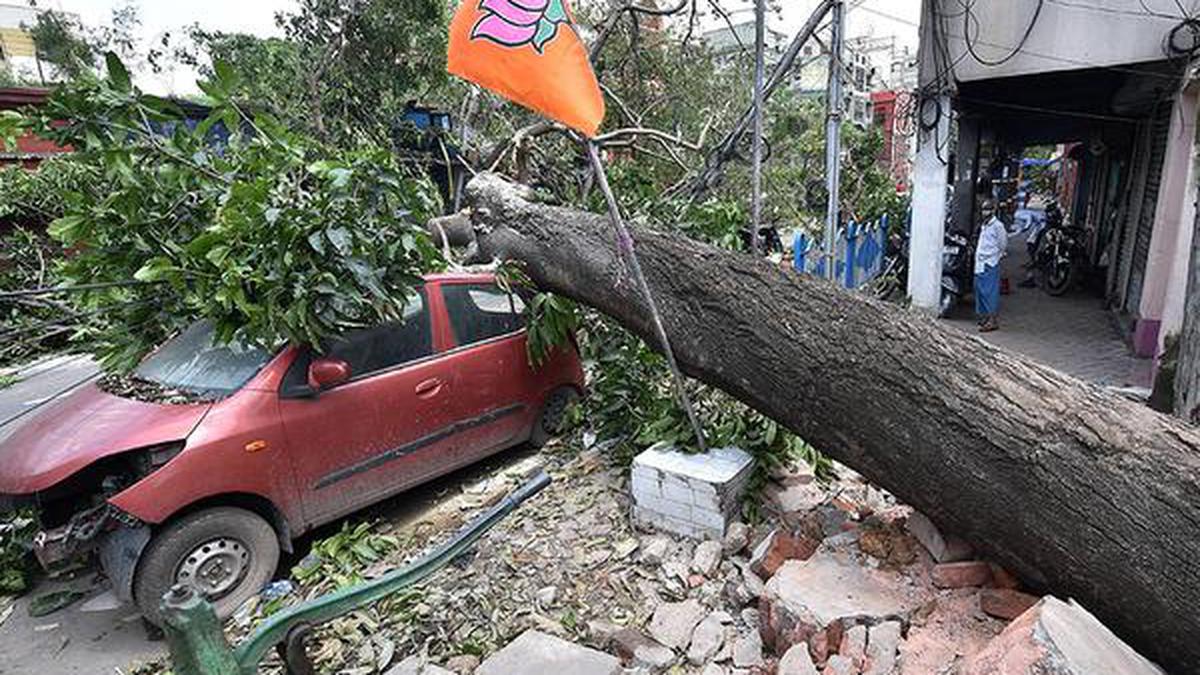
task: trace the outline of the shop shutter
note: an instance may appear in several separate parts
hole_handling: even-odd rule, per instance
[[[1142,295],[1142,288],[1145,276],[1156,213],[1163,168],[1169,142],[1171,117],[1174,106],[1174,98],[1157,104],[1154,114],[1151,130],[1148,168],[1142,206],[1134,235],[1132,260],[1124,307],[1125,311],[1134,314],[1138,311]]]

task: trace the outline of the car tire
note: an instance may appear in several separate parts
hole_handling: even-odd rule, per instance
[[[215,507],[194,512],[166,526],[150,541],[139,562],[134,581],[134,599],[145,618],[156,625],[162,625],[161,598],[175,583],[186,583],[188,578],[202,578],[194,585],[212,604],[219,619],[227,619],[245,601],[263,588],[274,575],[280,555],[279,542],[275,531],[267,521],[253,512],[233,507]]]
[[[571,404],[578,400],[578,393],[571,387],[562,387],[553,391],[546,399],[532,429],[529,442],[533,447],[538,448],[544,447],[551,439],[561,434],[566,426],[566,414]]]

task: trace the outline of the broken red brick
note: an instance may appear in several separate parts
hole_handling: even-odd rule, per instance
[[[1010,621],[1016,618],[1035,605],[1039,601],[1038,597],[1010,589],[984,589],[980,594],[980,607],[983,612],[994,617]]]
[[[1005,589],[1018,589],[1022,586],[1019,579],[1005,568],[992,562],[991,566],[992,578],[990,586],[994,588]]]
[[[988,585],[992,580],[992,569],[988,563],[980,561],[942,563],[934,566],[931,573],[933,584],[939,588],[948,589],[974,587]]]
[[[754,550],[751,557],[751,570],[764,579],[768,579],[788,560],[808,560],[818,548],[820,541],[806,536],[778,528],[766,537]]]

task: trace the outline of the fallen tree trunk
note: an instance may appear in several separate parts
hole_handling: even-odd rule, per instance
[[[1047,367],[1036,365],[927,318],[745,255],[719,250],[682,237],[634,229],[639,254],[682,368],[687,374],[736,396],[960,535],[1047,592],[1077,599],[1144,654],[1181,673],[1200,671],[1200,431]],[[612,228],[604,217],[525,201],[520,190],[494,176],[482,175],[467,187],[481,256],[520,260],[538,286],[596,307],[653,344],[653,332],[645,304],[614,254]]]

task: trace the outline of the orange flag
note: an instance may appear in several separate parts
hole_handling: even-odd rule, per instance
[[[463,0],[451,24],[448,67],[450,71],[591,137],[595,136],[605,114],[605,104],[585,48],[573,26],[565,0]]]

